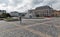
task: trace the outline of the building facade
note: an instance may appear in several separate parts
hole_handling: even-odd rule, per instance
[[[18,17],[19,15],[20,14],[16,11],[12,11],[14,12],[10,12],[10,15],[13,17]]]
[[[32,17],[43,17],[48,16],[52,16],[53,12],[53,8],[52,8],[48,6],[40,6],[42,7],[37,7],[37,8],[33,10],[29,10],[28,13],[32,15]]]
[[[60,11],[54,10],[53,16],[55,16],[58,17],[56,16],[60,17]]]
[[[16,11],[12,11],[14,12],[10,12],[10,15],[13,17],[19,17],[19,16],[23,17],[27,14],[25,13],[20,12],[22,13],[20,13]]]

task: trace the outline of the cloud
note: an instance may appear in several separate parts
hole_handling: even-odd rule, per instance
[[[6,10],[10,12],[11,11],[17,11],[21,12],[26,11],[30,9],[35,8],[41,6],[47,5],[51,6],[51,4],[53,8],[59,10],[60,10],[60,3],[59,5],[60,1],[60,0],[0,0],[0,9],[2,10]]]

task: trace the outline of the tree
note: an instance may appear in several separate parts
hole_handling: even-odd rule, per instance
[[[10,17],[11,17],[9,13],[2,13],[2,15],[1,16],[5,18]]]
[[[6,14],[7,13],[2,13],[2,15],[1,16],[5,18],[7,17]]]
[[[6,13],[7,18],[8,17],[10,17],[12,16],[8,13]]]

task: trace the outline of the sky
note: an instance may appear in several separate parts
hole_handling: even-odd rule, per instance
[[[24,12],[30,9],[33,9],[37,7],[48,5],[57,10],[60,10],[60,0],[0,0],[0,10],[6,10],[7,12],[16,11],[20,12]]]

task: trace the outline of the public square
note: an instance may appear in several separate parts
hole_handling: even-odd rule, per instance
[[[52,17],[54,18],[50,18],[40,19],[22,19],[22,23],[20,25],[20,21],[13,21],[9,22],[3,21],[1,19],[0,24],[0,37],[60,37],[60,17]]]

